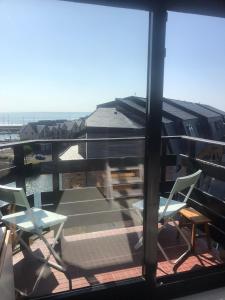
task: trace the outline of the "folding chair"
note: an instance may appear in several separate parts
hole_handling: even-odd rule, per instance
[[[62,232],[63,226],[67,219],[66,216],[44,210],[37,208],[30,208],[27,198],[22,188],[14,188],[0,185],[0,198],[6,202],[10,204],[14,204],[27,209],[19,212],[4,215],[4,217],[1,213],[1,221],[8,227],[15,227],[18,233],[17,238],[26,249],[36,258],[52,267],[64,272],[65,268],[63,267],[63,263],[61,259],[54,249],[55,246]],[[28,232],[36,235],[44,242],[47,247],[49,251],[49,255],[45,258],[35,255],[27,244],[22,238],[22,232]],[[43,230],[50,227],[56,225],[60,225],[51,246],[43,234]],[[49,262],[49,260],[51,253],[58,263]]]
[[[167,261],[174,265],[176,265],[191,249],[191,245],[187,238],[177,224],[174,218],[180,210],[186,206],[186,203],[189,198],[191,193],[201,174],[202,170],[198,170],[198,171],[190,175],[182,177],[177,178],[171,191],[168,198],[160,197],[160,200],[158,214],[158,222],[162,224],[161,228],[159,229],[159,233],[168,222],[172,222],[186,243],[187,245],[187,249],[175,262],[171,261],[164,250],[159,242],[157,244],[159,249]],[[133,205],[139,212],[143,210],[143,201],[139,201]],[[173,199],[176,194],[181,194],[185,199],[181,202]],[[142,245],[143,237],[141,237],[135,246],[135,249],[137,249]],[[187,190],[186,195],[180,192],[186,190]]]

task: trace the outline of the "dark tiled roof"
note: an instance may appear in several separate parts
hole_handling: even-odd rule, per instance
[[[163,105],[163,113],[166,114],[166,118],[175,118],[175,117],[182,120],[188,120],[197,119],[197,117],[192,114],[185,111],[181,108],[179,108],[171,104],[167,103],[166,104],[164,100]],[[131,97],[122,98],[118,98],[117,101],[122,104],[125,104],[128,108],[129,106],[132,110],[136,110],[139,113],[143,113],[144,116],[146,112],[146,98],[139,97],[133,96],[129,96]]]
[[[64,123],[67,128],[67,130],[72,130],[73,127],[76,123],[75,119],[74,121],[68,121],[64,122]]]
[[[41,131],[47,126],[45,125],[36,125],[37,132],[39,133],[43,132]]]
[[[169,115],[174,118],[176,117],[177,119],[186,120],[190,120],[197,119],[197,117],[183,110],[182,109],[168,103],[164,102],[163,103],[163,113],[167,113]]]
[[[117,101],[122,104],[128,105],[129,107],[138,111],[141,113],[145,114],[146,112],[146,108],[141,105],[134,100],[133,97],[129,97],[125,98],[118,98]],[[146,100],[145,102],[145,107],[146,105]]]
[[[223,116],[225,119],[225,112],[221,110],[216,108],[209,105],[203,104],[197,104],[211,111]]]
[[[166,102],[171,104],[179,106],[179,107],[184,109],[195,115],[208,118],[217,117],[219,116],[218,113],[212,111],[204,107],[199,105],[196,103],[191,102],[187,101],[176,100],[172,99],[165,99]]]
[[[50,126],[47,127],[51,130],[56,129],[58,129],[58,126],[56,125],[52,125]]]
[[[107,102],[97,105],[97,108],[101,108],[100,107],[104,108],[115,107],[116,101],[114,100],[112,101]]]
[[[129,97],[121,98],[117,98],[120,99],[131,101],[136,103],[142,106],[142,107],[146,107],[146,98],[134,96],[127,96]]]
[[[104,108],[100,107],[86,119],[86,126],[89,127],[95,127],[116,128],[133,128],[137,129],[138,128],[142,128],[142,126],[131,120],[115,108]]]

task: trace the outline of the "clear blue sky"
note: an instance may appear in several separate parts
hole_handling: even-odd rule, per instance
[[[93,111],[97,104],[112,100],[116,97],[124,97],[129,95],[146,96],[146,79],[148,16],[147,12],[77,4],[55,0],[0,0],[0,91],[1,111]],[[179,99],[194,101],[213,105],[225,110],[225,20],[222,19],[170,13],[167,26],[167,53],[165,67],[165,83],[164,96]]]

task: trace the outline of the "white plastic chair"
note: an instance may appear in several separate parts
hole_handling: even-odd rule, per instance
[[[175,262],[171,261],[158,241],[158,246],[161,252],[167,261],[174,265],[176,265],[191,249],[191,245],[185,235],[179,227],[174,219],[174,218],[180,210],[186,206],[186,203],[189,198],[191,193],[201,174],[202,170],[198,170],[198,171],[190,175],[182,177],[178,177],[175,182],[171,191],[168,198],[160,197],[160,200],[158,214],[158,222],[162,223],[160,230],[159,228],[159,233],[168,222],[172,222],[186,243],[188,248]],[[187,190],[188,188],[186,195],[182,194],[186,198],[181,202],[173,199],[176,194],[181,194],[181,191]],[[139,201],[133,205],[139,212],[143,210],[143,201]],[[142,245],[143,237],[141,237],[138,242],[135,246],[135,249],[137,249]]]
[[[65,268],[63,267],[63,263],[61,259],[54,249],[55,246],[62,232],[63,226],[67,219],[67,217],[63,215],[51,212],[38,208],[30,208],[27,198],[22,188],[14,188],[0,185],[0,198],[6,202],[12,204],[22,207],[26,208],[26,210],[6,215],[1,215],[1,221],[8,227],[14,226],[18,232],[17,238],[21,243],[34,257],[43,262],[46,263],[52,267],[64,272]],[[49,255],[45,258],[35,255],[27,244],[22,238],[22,232],[28,232],[36,235],[44,242],[47,247],[49,251]],[[43,230],[50,227],[56,225],[60,225],[51,246],[43,234]],[[49,260],[51,253],[58,263],[49,262]]]

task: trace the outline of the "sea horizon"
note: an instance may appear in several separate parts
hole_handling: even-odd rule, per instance
[[[24,125],[30,122],[35,122],[43,120],[73,120],[78,119],[86,116],[91,113],[89,112],[48,112],[42,111],[44,112],[0,112],[0,125],[9,125],[13,124]]]

